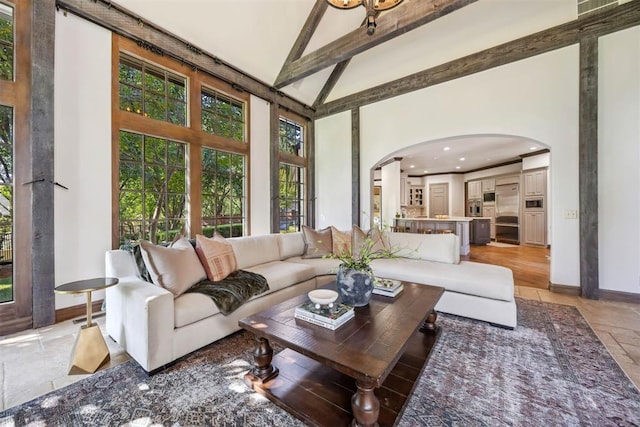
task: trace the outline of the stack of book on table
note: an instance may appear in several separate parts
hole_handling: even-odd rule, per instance
[[[380,278],[376,277],[374,280],[374,285],[373,294],[375,294],[390,297],[394,297],[400,293],[403,289],[403,285],[401,281],[392,279]]]
[[[315,304],[309,301],[297,307],[294,314],[295,318],[303,320],[329,329],[334,330],[341,326],[354,316],[354,311],[353,307],[338,303],[334,304],[331,308],[327,306],[320,306],[320,308],[316,308]]]

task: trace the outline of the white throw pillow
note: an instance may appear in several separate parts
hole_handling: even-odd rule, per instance
[[[183,293],[192,286],[202,280],[206,279],[206,273],[194,249],[189,241],[180,235],[169,247],[158,246],[144,240],[140,242],[143,258],[154,284],[162,287],[170,291],[177,297]]]

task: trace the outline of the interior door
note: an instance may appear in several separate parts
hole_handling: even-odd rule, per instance
[[[441,183],[437,184],[429,184],[429,217],[434,217],[437,215],[449,215],[448,187],[449,189],[448,183]]]

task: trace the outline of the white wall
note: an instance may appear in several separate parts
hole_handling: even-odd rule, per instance
[[[454,136],[481,134],[504,134],[526,137],[540,142],[551,148],[554,158],[551,168],[553,173],[552,194],[553,211],[550,216],[553,232],[549,239],[552,246],[551,279],[553,283],[574,286],[579,285],[579,221],[566,219],[561,213],[568,209],[578,209],[578,49],[576,45],[559,50],[370,105],[361,108],[361,173],[363,177],[373,165],[389,153],[421,142]],[[361,206],[369,206],[368,182],[363,182]],[[317,160],[319,164],[330,160],[320,155]]]
[[[550,166],[550,153],[544,153],[537,155],[523,158],[522,165],[522,170],[527,170],[546,167]]]
[[[70,190],[55,188],[55,285],[88,278],[104,276],[104,253],[111,247],[111,33],[86,21],[69,14],[65,17],[62,13],[57,13],[55,27],[55,158],[55,179]],[[56,295],[56,309],[84,303],[85,295]],[[103,299],[104,291],[93,293],[93,300]]]
[[[640,174],[638,168],[640,161],[640,26],[599,38],[599,48],[598,171],[599,277],[600,289],[640,293]]]
[[[522,169],[522,163],[517,163],[483,170],[464,174],[464,181],[466,182],[481,179],[486,177],[490,177],[502,175],[511,175],[520,174]]]
[[[396,213],[401,213],[400,179],[401,175],[400,161],[394,161],[382,167],[381,175],[382,177],[382,194],[384,195],[385,199],[381,206],[381,225],[390,227],[394,225],[394,220]],[[367,218],[366,221],[362,221],[363,225],[369,224],[370,218]],[[368,208],[364,210],[370,212]]]
[[[350,229],[352,225],[351,174],[351,112],[347,111],[315,122],[316,160],[316,193],[317,197],[316,210],[316,228],[322,228],[332,225],[340,229]],[[368,194],[370,190],[371,182],[369,168],[365,172],[361,172],[361,180]],[[370,213],[369,199],[366,204],[361,207]],[[368,224],[372,215],[362,224]]]
[[[250,231],[252,235],[270,234],[271,230],[270,209],[271,209],[270,176],[270,103],[262,99],[252,95],[250,99],[250,148],[251,152],[249,168],[250,196],[249,202],[250,206]]]

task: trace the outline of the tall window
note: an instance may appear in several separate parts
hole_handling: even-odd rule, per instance
[[[244,231],[246,203],[245,196],[245,156],[203,147],[202,152],[202,228],[203,234],[210,237],[216,230],[225,237],[242,236]]]
[[[182,231],[185,226],[187,217],[186,152],[186,144],[174,141],[122,131],[120,131],[119,210],[120,243],[143,238],[155,242],[171,241],[176,234]]]
[[[304,157],[304,129],[302,125],[283,117],[280,117],[280,152],[293,154],[297,156]]]
[[[120,99],[120,109],[175,124],[186,126],[187,108],[186,79],[132,58],[122,56],[119,65]]]
[[[0,79],[9,80],[13,80],[14,56],[14,12],[12,7],[0,3]]]
[[[0,303],[8,302],[14,300],[13,283],[13,168],[13,108],[6,106],[0,106]]]
[[[201,107],[202,131],[242,142],[245,142],[245,113],[244,102],[236,100],[209,89],[204,89],[201,94]]]
[[[291,118],[280,116],[279,143],[279,232],[285,232],[298,231],[305,222],[306,203],[305,196],[305,181],[307,161],[305,157],[304,143],[305,131],[303,125]]]
[[[279,194],[280,192],[279,204],[280,232],[288,232],[299,231],[304,223],[305,197],[304,199],[304,168],[288,164],[280,163],[279,170]]]

